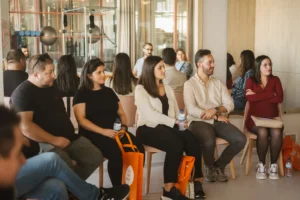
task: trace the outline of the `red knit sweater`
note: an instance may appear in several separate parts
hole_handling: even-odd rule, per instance
[[[251,115],[259,117],[271,118],[278,117],[279,115],[278,104],[283,102],[283,91],[282,86],[280,80],[277,76],[272,76],[274,77],[269,77],[266,87],[263,90],[260,85],[255,82],[253,78],[248,78],[246,82],[245,92],[248,89],[250,89],[257,94],[251,95],[247,95],[246,98],[248,101],[250,105],[247,118],[246,121],[246,128],[250,131],[251,131],[254,125],[255,125],[251,117]]]

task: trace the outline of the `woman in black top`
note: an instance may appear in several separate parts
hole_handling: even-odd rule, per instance
[[[164,186],[162,200],[169,199],[188,200],[188,198],[178,192],[174,185],[178,180],[178,171],[182,157],[184,152],[188,155],[195,157],[195,168],[194,185],[195,199],[204,199],[205,195],[202,188],[202,181],[201,150],[197,139],[188,129],[179,131],[177,116],[179,111],[175,95],[173,90],[169,85],[164,85],[162,81],[165,77],[165,69],[163,59],[157,56],[150,56],[145,59],[142,73],[135,91],[135,102],[138,111],[137,130],[136,135],[139,142],[156,148],[166,152],[164,167]],[[187,121],[184,121],[185,125],[187,126]]]
[[[99,60],[101,59],[94,59],[87,62],[84,67],[82,72],[79,89],[75,94],[73,106],[76,118],[80,126],[79,129],[79,134],[83,135],[91,140],[95,146],[97,146],[108,160],[108,172],[113,186],[121,185],[122,180],[122,157],[121,152],[115,140],[118,132],[112,129],[117,118],[120,118],[122,125],[122,129],[127,130],[127,119],[122,106],[117,96],[111,88],[108,88],[103,85],[105,80],[104,67],[104,63]],[[140,152],[144,153],[143,145],[135,143],[136,139],[131,133],[129,133],[134,144],[136,144]]]

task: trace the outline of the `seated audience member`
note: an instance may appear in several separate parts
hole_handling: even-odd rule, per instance
[[[4,92],[4,96],[6,97],[10,97],[13,92],[23,81],[27,80],[28,76],[29,75],[25,72],[26,68],[26,64],[25,57],[21,50],[17,49],[14,49],[9,51],[6,58],[7,62],[7,68],[8,69],[3,72]]]
[[[138,79],[134,76],[131,70],[131,62],[129,56],[125,53],[118,53],[115,57],[113,67],[112,77],[111,78],[107,78],[105,82],[105,86],[111,88],[119,95],[133,96],[134,94],[135,87],[137,83]]]
[[[145,43],[143,46],[143,52],[144,56],[142,58],[138,59],[135,66],[134,67],[133,72],[134,76],[140,77],[142,73],[143,65],[144,61],[147,57],[152,55],[153,49],[153,45],[150,43]]]
[[[13,200],[15,195],[18,199],[53,199],[64,200],[68,199],[68,191],[75,195],[78,199],[85,200],[110,199],[112,198],[121,200],[127,196],[129,192],[129,188],[126,184],[119,187],[106,189],[102,188],[99,189],[95,186],[87,183],[76,175],[62,160],[59,156],[52,152],[39,154],[39,155],[29,159],[25,163],[25,159],[21,151],[21,148],[23,143],[21,131],[19,127],[20,119],[13,111],[1,106],[0,107],[0,169],[0,199]]]
[[[206,166],[205,175],[205,179],[210,182],[213,182],[217,180],[221,182],[225,182],[228,180],[225,171],[225,167],[233,158],[237,154],[244,148],[246,142],[246,138],[241,131],[230,123],[228,118],[224,115],[232,111],[234,107],[232,99],[225,85],[218,79],[212,76],[214,71],[215,64],[214,63],[214,59],[210,51],[201,49],[195,55],[195,63],[197,67],[197,73],[184,84],[184,100],[187,110],[190,131],[197,137],[200,143],[199,147],[203,150],[203,156]],[[228,141],[229,145],[225,149],[217,161],[214,156],[216,144],[216,137],[218,137]]]
[[[255,73],[254,77],[248,79],[246,83],[246,97],[249,103],[249,108],[248,115],[246,121],[246,128],[257,135],[256,143],[259,160],[257,167],[256,178],[259,179],[266,179],[266,172],[265,161],[268,149],[270,146],[271,159],[271,163],[270,167],[268,171],[269,175],[269,178],[274,180],[279,179],[277,161],[281,150],[283,139],[283,128],[268,128],[255,126],[255,125],[251,117],[251,115],[258,117],[268,118],[272,119],[272,118],[280,116],[280,112],[277,105],[283,102],[283,91],[282,86],[280,80],[277,76],[272,76],[272,60],[267,56],[263,55],[256,58],[255,63]]]
[[[234,103],[234,109],[237,110],[244,110],[247,101],[245,96],[245,92],[246,82],[248,78],[253,76],[254,74],[254,66],[255,60],[254,53],[250,50],[245,50],[240,54],[241,62],[240,68],[241,70],[241,74],[237,79],[236,83],[233,85],[232,92],[232,96]]]
[[[155,56],[150,56],[145,59],[142,75],[136,88],[135,97],[135,101],[138,111],[137,130],[136,135],[139,142],[156,148],[166,152],[164,167],[164,187],[161,199],[170,199],[187,200],[188,198],[183,195],[176,189],[174,185],[178,180],[178,171],[184,151],[187,155],[195,157],[195,168],[194,185],[195,199],[205,199],[205,194],[202,188],[202,177],[201,152],[197,139],[189,130],[179,131],[178,122],[177,118],[179,110],[173,89],[169,85],[164,85],[162,80],[165,78],[165,70],[164,63],[161,57]]]
[[[30,57],[29,54],[28,46],[23,44],[18,48],[21,50],[25,56],[26,66],[28,64],[29,58]]]
[[[191,64],[191,63],[188,62],[186,55],[184,50],[179,48],[176,52],[177,52],[177,60],[178,60],[175,65],[176,69],[181,72],[185,74],[188,80],[192,75],[193,73],[193,68]]]
[[[74,98],[73,106],[75,115],[79,125],[79,134],[88,138],[94,145],[100,149],[103,154],[108,160],[108,172],[113,186],[121,185],[122,181],[122,166],[123,168],[122,154],[114,137],[118,137],[118,131],[114,130],[114,123],[119,117],[122,124],[120,128],[127,131],[127,119],[121,103],[113,90],[104,86],[105,79],[104,68],[105,70],[104,63],[99,59],[92,59],[85,64],[81,76],[80,86]],[[137,144],[135,137],[130,133],[129,133],[132,140],[137,146],[140,152],[144,154],[144,149],[142,144]]]
[[[74,96],[76,91],[77,91],[79,85],[80,79],[77,74],[76,64],[74,59],[72,55],[62,55],[58,61],[56,78],[54,81],[54,85],[61,93],[62,97],[70,97]]]
[[[13,93],[11,97],[11,104],[18,112],[22,119],[21,122],[21,129],[23,134],[34,141],[49,144],[53,146],[52,151],[57,153],[80,177],[84,179],[88,178],[103,161],[102,153],[86,138],[79,136],[74,133],[74,128],[65,110],[64,104],[57,89],[53,87],[54,75],[54,67],[52,59],[50,58],[48,54],[43,54],[30,57],[28,69],[29,76],[28,80],[23,82]],[[75,160],[77,164],[73,165]]]
[[[231,75],[232,80],[233,84],[235,83],[237,79],[240,75],[240,69],[236,64],[233,57],[230,53],[227,53],[227,68],[228,68]]]
[[[179,92],[182,93],[183,91],[183,87],[184,83],[186,80],[186,75],[177,70],[176,70],[175,66],[176,58],[176,53],[174,49],[172,48],[165,48],[162,52],[162,56],[165,66],[165,79],[164,77],[163,82],[165,85],[169,85],[175,92]]]

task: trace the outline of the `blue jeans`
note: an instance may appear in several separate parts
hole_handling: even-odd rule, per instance
[[[237,110],[244,110],[245,109],[246,101],[240,100],[238,100],[234,99],[234,108],[235,112]]]
[[[100,193],[99,189],[95,186],[87,183],[83,180],[70,169],[67,165],[57,154],[50,152],[46,153],[43,153],[29,159],[21,169],[18,174],[16,181],[16,188],[17,198],[21,197],[37,199],[62,200],[68,199],[68,190],[74,195],[81,200],[97,200]]]

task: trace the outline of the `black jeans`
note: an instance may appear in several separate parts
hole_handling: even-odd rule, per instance
[[[246,138],[242,132],[236,127],[231,124],[227,124],[222,122],[216,121],[212,124],[200,121],[192,121],[189,127],[190,130],[198,139],[202,148],[204,160],[206,165],[210,167],[216,165],[223,169],[233,158],[237,154],[243,149],[246,143]],[[215,161],[214,155],[216,144],[216,136],[225,140],[230,144],[225,149],[217,161]]]
[[[122,154],[120,149],[115,139],[110,138],[103,135],[94,133],[91,133],[86,135],[87,138],[91,140],[91,141],[102,153],[104,157],[108,159],[108,172],[111,182],[113,186],[117,186],[122,184],[122,169],[123,165]],[[137,147],[139,151],[139,152],[144,153],[144,148],[142,144],[137,142],[135,137],[132,133],[128,132],[132,141]]]
[[[184,151],[187,155],[195,157],[195,174],[194,178],[198,178],[203,177],[202,173],[201,156],[201,151],[196,137],[188,130],[183,131],[179,131],[178,127],[172,128],[168,127],[164,125],[159,125],[154,128],[148,127],[146,125],[138,127],[136,135],[138,142],[147,145],[151,146],[166,152],[164,167],[164,183],[176,183],[178,178],[178,171],[182,158]]]

